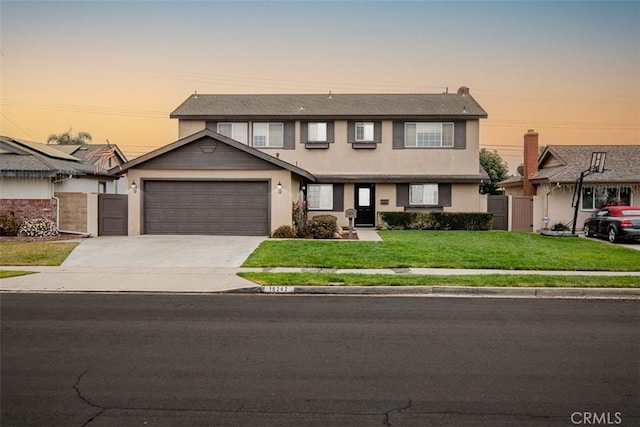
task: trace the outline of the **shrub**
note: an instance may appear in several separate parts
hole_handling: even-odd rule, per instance
[[[292,208],[292,214],[294,229],[297,238],[311,238],[311,234],[308,227],[308,213],[306,203],[294,202]]]
[[[21,226],[19,232],[19,236],[34,237],[46,237],[57,236],[59,233],[56,224],[49,220],[42,218],[35,218],[37,219],[26,220]]]
[[[380,229],[387,230],[491,230],[493,223],[493,215],[490,213],[478,213],[474,212],[470,213],[446,212],[378,212],[378,225]]]
[[[308,221],[308,225],[309,231],[313,239],[331,239],[335,238],[338,230],[337,223],[337,217],[330,215],[320,215],[312,218]]]
[[[272,234],[273,239],[274,238],[294,238],[296,237],[296,233],[294,229],[290,226],[286,225],[282,225],[277,228]]]
[[[20,228],[20,224],[17,218],[13,214],[2,212],[0,212],[0,235],[9,236],[17,236],[19,232]]]
[[[555,231],[569,231],[570,229],[566,224],[559,222],[552,226],[552,230]]]

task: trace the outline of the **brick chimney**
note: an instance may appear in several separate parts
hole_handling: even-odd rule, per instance
[[[460,95],[465,96],[469,94],[469,88],[465,86],[461,86],[457,91],[457,94]]]
[[[523,185],[523,194],[526,196],[532,196],[536,195],[537,188],[530,183],[530,178],[538,172],[538,153],[539,149],[538,138],[538,133],[531,129],[530,128],[524,136],[524,162]]]

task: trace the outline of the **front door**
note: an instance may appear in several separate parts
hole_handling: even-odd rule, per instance
[[[357,216],[355,220],[355,226],[367,226],[371,227],[375,226],[375,218],[376,214],[375,209],[375,184],[355,184],[355,205],[357,212]]]

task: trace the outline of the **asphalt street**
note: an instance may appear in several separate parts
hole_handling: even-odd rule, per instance
[[[450,426],[570,426],[595,416],[628,425],[640,424],[640,301],[579,299],[573,300],[336,296],[232,295],[2,294],[0,298],[1,322],[1,426],[15,426],[420,426],[427,425]]]

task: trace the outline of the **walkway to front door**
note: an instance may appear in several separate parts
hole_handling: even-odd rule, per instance
[[[357,216],[355,220],[355,226],[366,226],[371,227],[375,226],[375,219],[376,215],[375,208],[375,184],[355,184],[355,205],[357,212]]]

